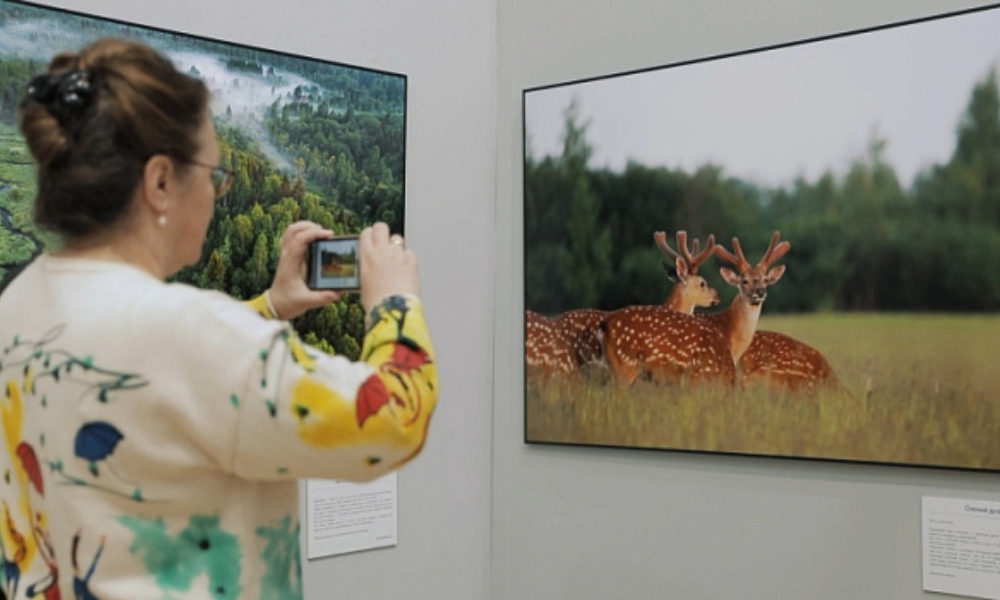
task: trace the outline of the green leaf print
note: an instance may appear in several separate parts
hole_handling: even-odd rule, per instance
[[[256,531],[257,535],[265,539],[267,543],[261,557],[266,567],[266,571],[261,581],[261,597],[270,600],[302,600],[301,568],[299,542],[299,533],[297,521],[294,526],[292,516],[287,516],[270,527],[259,527]]]
[[[192,515],[187,527],[174,536],[168,533],[163,519],[142,519],[125,516],[119,518],[120,522],[133,531],[135,537],[129,551],[143,560],[147,570],[164,591],[189,591],[195,579],[206,573],[209,581],[208,591],[212,598],[229,599],[239,598],[241,591],[240,583],[241,555],[238,537],[220,529],[218,516]]]

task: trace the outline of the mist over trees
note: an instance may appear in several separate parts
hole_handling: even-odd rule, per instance
[[[395,231],[401,231],[403,215],[404,131],[402,116],[385,113],[379,116],[357,112],[350,108],[342,113],[336,113],[328,102],[294,102],[281,105],[276,101],[266,110],[265,119],[269,133],[278,147],[295,161],[300,175],[322,191],[331,201],[342,204],[358,215],[362,222],[385,221]]]
[[[524,170],[525,308],[549,314],[580,307],[612,309],[632,304],[651,304],[663,302],[670,288],[651,236],[659,229],[671,236],[682,228],[701,240],[711,233],[729,248],[732,237],[738,237],[749,261],[758,261],[775,229],[793,246],[781,262],[788,267],[783,280],[768,291],[767,312],[866,311],[983,312],[1000,310],[1000,97],[995,71],[990,71],[973,89],[956,131],[955,151],[948,161],[923,170],[910,188],[904,188],[882,153],[889,139],[871,138],[864,155],[856,158],[842,176],[829,170],[812,182],[800,178],[781,188],[763,187],[729,175],[718,165],[705,164],[693,172],[631,162],[620,172],[588,167],[592,148],[574,102],[564,111],[563,155],[538,159],[526,152]],[[728,301],[734,291],[718,277],[718,260],[712,260],[700,270]]]
[[[130,26],[26,5],[5,5],[0,13],[0,55],[0,134],[7,143],[0,155],[0,247],[9,254],[0,264],[0,277],[11,265],[28,260],[38,235],[50,246],[50,237],[35,228],[30,218],[34,196],[34,165],[16,129],[17,106],[31,77],[43,71],[52,53],[63,47],[78,47],[104,35],[137,39],[164,51],[192,52],[207,57],[210,71],[207,75],[190,65],[189,74],[207,79],[206,83],[227,102],[252,85],[269,90],[275,99],[269,106],[231,105],[214,116],[223,164],[235,172],[235,182],[225,198],[218,201],[207,236],[201,262],[178,273],[171,280],[223,291],[239,299],[249,299],[269,287],[278,260],[280,236],[291,222],[309,219],[339,233],[356,233],[374,221],[386,221],[395,232],[402,232],[404,215],[405,77],[241,46]],[[323,350],[357,358],[364,331],[364,316],[357,295],[347,294],[342,301],[309,312],[292,322],[305,341]],[[221,64],[221,75],[210,65]]]

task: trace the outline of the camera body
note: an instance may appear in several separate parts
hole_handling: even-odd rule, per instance
[[[312,290],[331,290],[345,292],[360,291],[360,266],[357,235],[350,235],[318,240],[310,244],[307,262],[307,284]]]

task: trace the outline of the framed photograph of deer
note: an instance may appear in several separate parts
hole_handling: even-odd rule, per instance
[[[395,232],[403,232],[407,79],[404,75],[150,28],[26,3],[0,0],[0,283],[37,254],[60,243],[33,225],[32,208],[36,191],[35,172],[28,149],[17,127],[17,106],[29,82],[59,50],[75,50],[101,37],[121,37],[140,40],[165,54],[185,71],[206,81],[212,94],[211,110],[223,157],[235,174],[235,182],[225,197],[217,203],[200,264],[183,270],[175,279],[224,291],[238,298],[250,298],[268,287],[278,259],[280,235],[293,220],[313,220],[341,234],[353,234],[374,221],[386,221]],[[364,328],[364,313],[356,294],[346,294],[344,300],[299,317],[294,324],[306,341],[324,350],[357,357]]]
[[[994,350],[1000,330],[1000,4],[626,73],[524,90],[524,294],[525,442],[588,445],[1000,471],[1000,371]]]

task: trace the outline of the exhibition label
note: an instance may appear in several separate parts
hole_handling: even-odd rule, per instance
[[[923,590],[993,600],[1000,600],[1000,503],[977,500],[925,497],[922,501]]]

